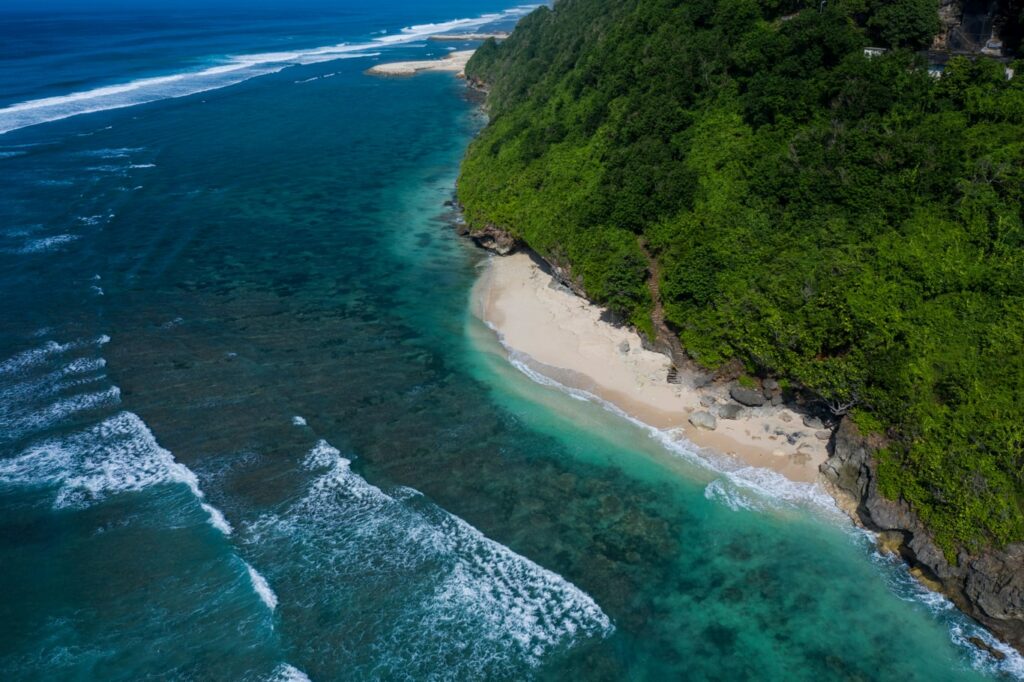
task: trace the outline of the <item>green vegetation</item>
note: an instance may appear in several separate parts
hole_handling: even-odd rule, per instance
[[[942,79],[933,79],[915,53],[898,48],[871,60],[862,54],[866,44],[918,47],[936,30],[933,2],[834,0],[824,6],[789,0],[563,0],[528,16],[504,44],[486,43],[469,64],[468,74],[491,85],[492,122],[472,146],[464,163],[459,194],[471,223],[493,223],[511,230],[545,256],[571,268],[590,295],[645,329],[651,326],[643,242],[659,261],[666,317],[696,361],[713,368],[735,358],[760,373],[782,377],[807,388],[867,429],[886,431],[891,443],[879,460],[883,493],[909,500],[951,556],[955,549],[1024,539],[1024,77],[1006,81],[999,63],[954,59]]]

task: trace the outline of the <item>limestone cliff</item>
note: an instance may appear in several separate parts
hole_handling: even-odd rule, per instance
[[[878,490],[874,454],[880,443],[860,434],[850,419],[845,418],[834,436],[830,458],[821,466],[821,472],[832,485],[838,500],[866,528],[885,534],[885,540],[896,541],[900,555],[913,567],[920,569],[926,580],[937,582],[941,589],[961,610],[981,623],[1009,644],[1024,652],[1024,544],[1012,544],[1000,550],[991,550],[974,554],[962,550],[955,564],[948,562],[918,517],[905,502],[886,499]]]

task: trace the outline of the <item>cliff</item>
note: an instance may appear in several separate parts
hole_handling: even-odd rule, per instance
[[[889,500],[879,493],[875,452],[881,443],[876,439],[863,437],[849,418],[842,421],[834,436],[830,458],[821,466],[821,472],[831,485],[839,503],[864,527],[882,534],[882,544],[898,552],[911,567],[919,569],[924,581],[944,593],[964,612],[984,625],[999,637],[1019,650],[1024,652],[1024,544],[1015,543],[998,550],[992,549],[976,554],[961,550],[954,563],[949,562],[929,531],[906,502]]]

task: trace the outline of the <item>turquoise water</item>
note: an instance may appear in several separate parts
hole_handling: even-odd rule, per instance
[[[998,668],[961,643],[979,630],[922,589],[817,497],[751,471],[722,472],[595,404],[537,383],[513,366],[493,334],[469,313],[469,292],[484,256],[454,235],[445,214],[465,144],[484,122],[462,83],[444,74],[381,81],[361,74],[374,60],[442,54],[447,46],[409,40],[355,51],[369,56],[269,67],[264,74],[186,97],[148,89],[151,103],[68,117],[0,135],[0,313],[0,581],[0,676],[4,679],[609,679],[946,680],[999,678],[1020,669],[1016,658]],[[486,3],[443,2],[307,16],[282,12],[254,24],[191,13],[188,26],[78,18],[75,31],[49,27],[36,56],[5,54],[4,105],[93,90],[120,82],[110,65],[124,63],[123,82],[201,70],[287,42],[304,54],[322,45],[364,45],[406,26],[500,11]],[[132,52],[158,31],[161,50]]]

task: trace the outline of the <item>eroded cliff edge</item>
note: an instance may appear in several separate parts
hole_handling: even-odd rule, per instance
[[[863,436],[849,418],[844,418],[834,436],[829,458],[820,469],[838,503],[861,525],[881,534],[881,543],[897,551],[910,566],[919,570],[924,582],[944,593],[964,612],[984,625],[1006,642],[1020,651],[1024,651],[1024,543],[1011,544],[1002,549],[991,549],[972,555],[962,548],[955,563],[950,563],[920,520],[905,501],[888,500],[878,490],[875,454],[882,444],[878,438]]]

